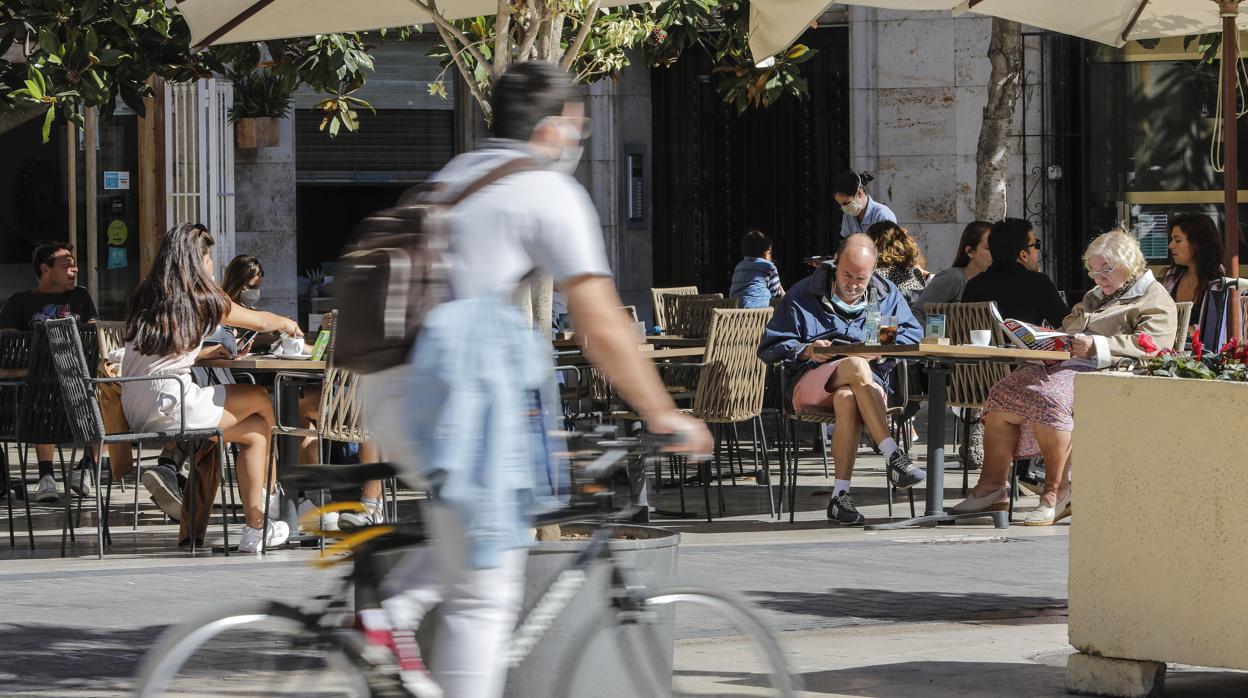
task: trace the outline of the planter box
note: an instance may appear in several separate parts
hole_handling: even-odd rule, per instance
[[[1090,373],[1076,377],[1072,469],[1078,513],[1071,526],[1069,589],[1069,636],[1071,644],[1087,656],[1248,669],[1248,597],[1242,592],[1248,564],[1248,483],[1244,473],[1244,457],[1248,450],[1248,384],[1135,376],[1126,374]]]
[[[252,149],[267,147],[274,147],[280,144],[280,127],[281,119],[272,117],[264,117],[260,118],[243,118],[235,121],[235,143],[239,148]]]

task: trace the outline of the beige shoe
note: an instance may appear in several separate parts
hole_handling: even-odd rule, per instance
[[[983,513],[1008,510],[1009,497],[1007,488],[1003,487],[983,496],[976,496],[972,495],[948,510],[951,514],[962,514]]]
[[[1050,526],[1071,515],[1071,497],[1069,491],[1063,498],[1059,499],[1054,508],[1042,505],[1026,515],[1023,520],[1023,524],[1027,526]]]

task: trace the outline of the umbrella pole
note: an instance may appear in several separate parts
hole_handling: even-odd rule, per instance
[[[1225,168],[1223,173],[1225,205],[1225,263],[1227,274],[1232,278],[1239,278],[1239,253],[1238,189],[1237,104],[1238,36],[1237,19],[1241,0],[1219,0],[1223,26],[1221,72],[1223,99],[1223,139]],[[1241,337],[1240,295],[1237,288],[1229,296],[1230,337]]]

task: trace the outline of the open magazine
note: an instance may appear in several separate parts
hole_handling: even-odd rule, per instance
[[[1006,336],[1018,347],[1024,349],[1043,351],[1069,351],[1074,335],[1013,319],[1003,319],[995,304],[991,305],[994,318],[1002,328]]]

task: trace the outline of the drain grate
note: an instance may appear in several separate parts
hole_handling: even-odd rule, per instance
[[[1025,539],[1004,536],[967,536],[916,537],[891,539],[891,542],[911,544],[948,545],[1025,542]]]

